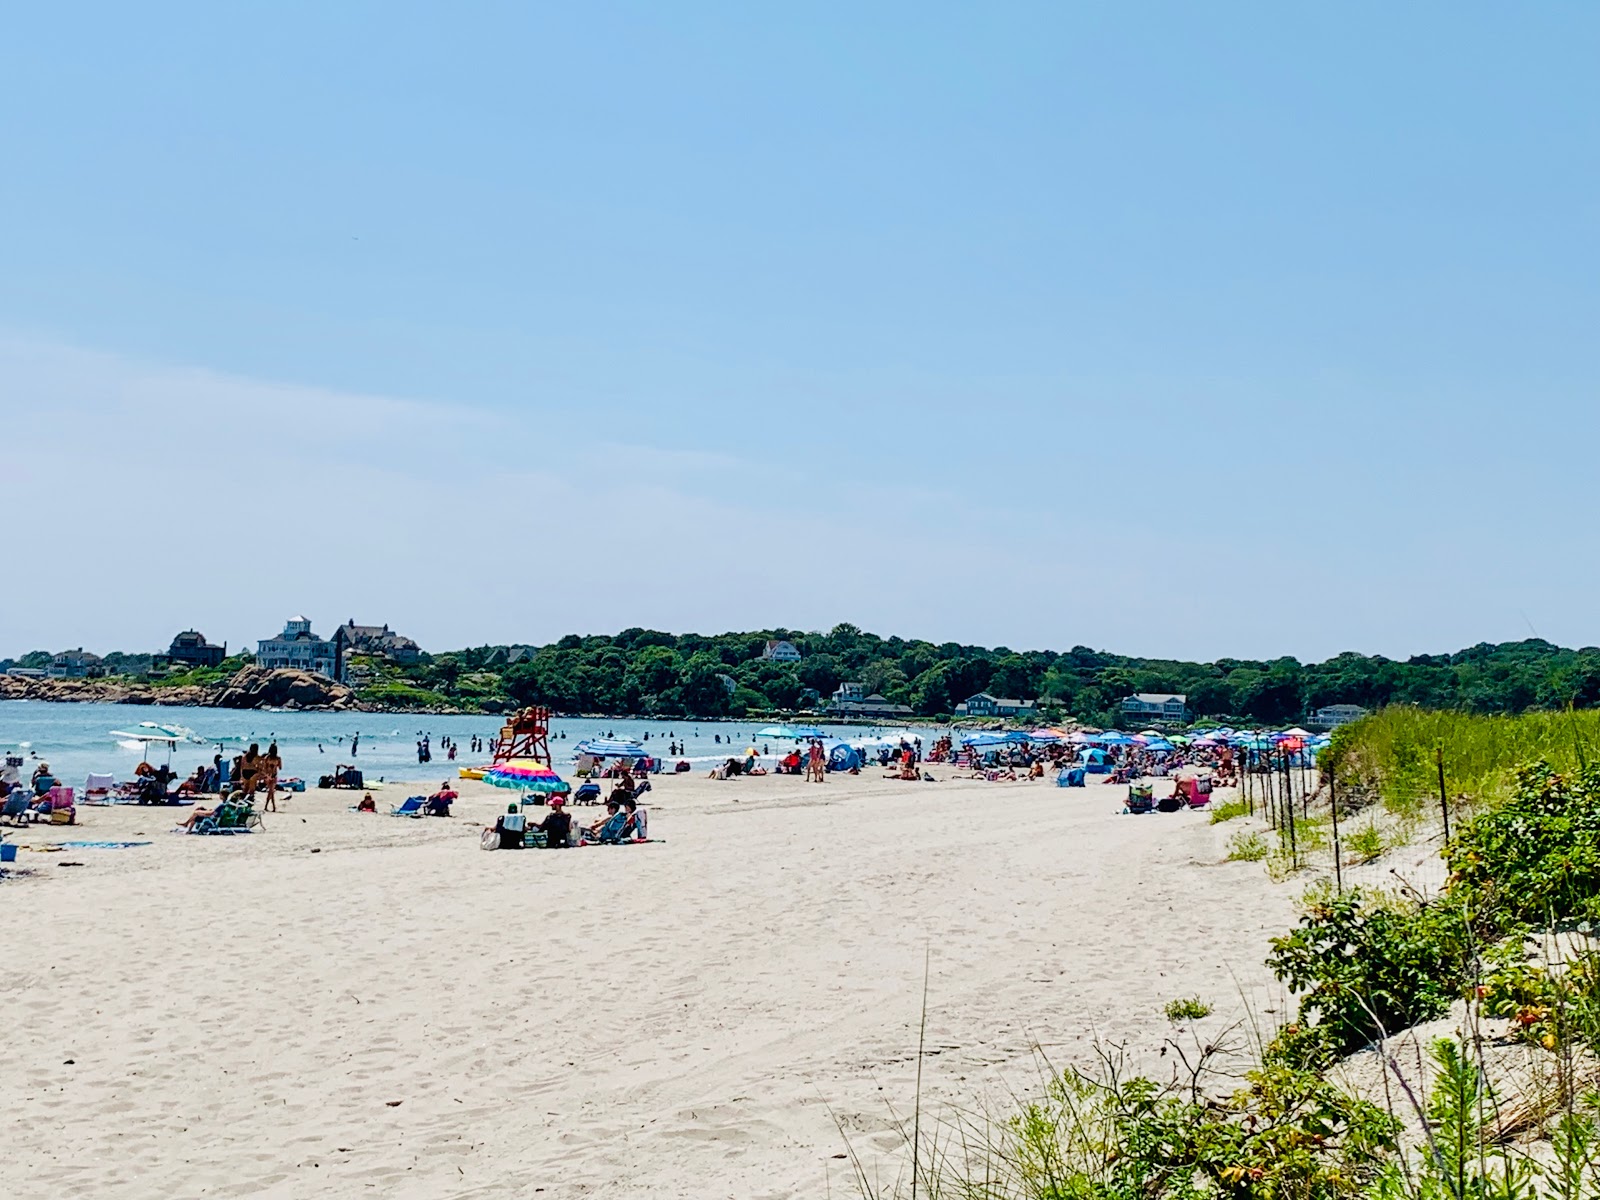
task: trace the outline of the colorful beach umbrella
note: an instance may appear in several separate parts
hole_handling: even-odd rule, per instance
[[[548,794],[570,791],[569,786],[554,770],[535,760],[514,759],[497,765],[485,772],[482,781],[496,787]]]

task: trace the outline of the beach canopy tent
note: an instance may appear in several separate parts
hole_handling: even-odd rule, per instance
[[[569,785],[553,770],[536,760],[526,759],[514,759],[495,766],[484,773],[483,782],[492,786],[517,790],[528,793],[555,794],[571,791]]]
[[[862,758],[860,752],[855,748],[845,743],[840,743],[833,746],[828,755],[827,768],[832,771],[846,771],[854,769],[859,769],[862,765]]]
[[[1107,755],[1105,751],[1098,749],[1091,748],[1082,753],[1082,758],[1084,762],[1091,763],[1103,763],[1107,761]]]
[[[614,758],[637,759],[649,757],[649,752],[640,742],[630,739],[591,738],[579,742],[574,748],[574,755],[589,755],[595,758]]]
[[[970,747],[986,748],[1010,744],[1008,737],[991,733],[964,734],[961,740],[963,745]]]

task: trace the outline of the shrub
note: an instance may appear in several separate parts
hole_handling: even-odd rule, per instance
[[[1260,861],[1266,858],[1270,848],[1266,840],[1255,832],[1237,834],[1231,839],[1226,857],[1230,861],[1244,861],[1249,862]]]
[[[1480,814],[1460,828],[1447,850],[1453,889],[1470,891],[1477,907],[1505,922],[1539,923],[1600,916],[1600,774],[1590,768],[1573,777],[1558,775],[1541,763],[1519,771],[1516,792],[1502,805]]]
[[[1245,800],[1237,799],[1212,806],[1210,816],[1210,824],[1219,824],[1248,814],[1249,806]]]
[[[1349,850],[1362,863],[1370,862],[1381,856],[1385,849],[1384,841],[1380,832],[1373,824],[1366,824],[1347,836],[1341,838],[1342,847]]]
[[[1301,995],[1300,1022],[1316,1019],[1337,1051],[1354,1050],[1376,1038],[1443,1014],[1464,989],[1477,945],[1463,908],[1447,898],[1431,904],[1417,904],[1356,889],[1313,905],[1293,932],[1274,939],[1267,963],[1277,977]]]
[[[1203,1019],[1211,1013],[1212,1007],[1197,997],[1174,999],[1166,1004],[1164,1010],[1167,1019],[1175,1024],[1183,1022]]]

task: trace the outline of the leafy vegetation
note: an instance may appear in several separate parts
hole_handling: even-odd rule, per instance
[[[1448,795],[1467,795],[1491,803],[1505,801],[1513,790],[1517,766],[1538,759],[1558,771],[1571,773],[1600,760],[1600,711],[1531,712],[1516,716],[1478,716],[1465,712],[1393,707],[1336,730],[1320,765],[1336,773],[1341,791],[1382,799],[1399,812],[1415,811],[1419,804],[1437,805],[1439,793],[1439,759],[1442,755]]]
[[[225,659],[216,667],[196,667],[180,673],[154,676],[150,680],[152,685],[158,687],[208,686],[227,681],[240,670],[254,662],[253,655],[241,654]]]
[[[1203,1019],[1211,1013],[1212,1007],[1197,997],[1174,999],[1166,1004],[1164,1010],[1167,1019],[1174,1023],[1178,1023]]]
[[[1216,803],[1210,806],[1210,816],[1209,820],[1211,824],[1220,824],[1247,815],[1250,810],[1249,804],[1244,799],[1236,799],[1224,802]]]
[[[1242,861],[1251,862],[1264,860],[1270,852],[1269,843],[1259,834],[1254,832],[1237,833],[1230,841],[1226,857],[1231,861]]]
[[[1342,837],[1342,848],[1349,851],[1359,863],[1372,862],[1382,855],[1386,847],[1380,830],[1373,823],[1369,822],[1358,827]]]
[[[1129,657],[1078,646],[1064,652],[964,645],[878,636],[843,623],[824,633],[783,630],[678,635],[634,627],[612,636],[571,636],[526,651],[489,645],[432,655],[398,668],[409,685],[444,696],[450,704],[491,709],[538,701],[562,711],[717,716],[810,709],[827,699],[841,682],[855,682],[928,718],[948,716],[959,702],[978,692],[1041,701],[1048,712],[1104,726],[1118,724],[1120,700],[1135,691],[1185,693],[1192,713],[1207,720],[1275,726],[1305,720],[1309,711],[1328,703],[1354,703],[1369,709],[1409,705],[1487,715],[1600,707],[1600,648],[1564,649],[1538,639],[1472,647],[1449,655],[1419,655],[1402,662],[1350,653],[1313,665],[1287,657],[1266,661],[1225,658],[1209,663]],[[761,657],[768,638],[790,640],[803,654],[799,662],[776,662]],[[137,677],[148,669],[149,655],[107,655],[110,669]],[[51,655],[35,650],[17,665],[47,666]],[[1566,760],[1542,746],[1536,751],[1560,768]],[[1397,786],[1413,786],[1416,780],[1389,771]]]

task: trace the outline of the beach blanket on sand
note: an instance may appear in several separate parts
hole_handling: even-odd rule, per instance
[[[57,844],[62,847],[108,849],[113,849],[139,847],[153,844],[148,841],[67,841]]]

